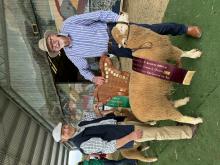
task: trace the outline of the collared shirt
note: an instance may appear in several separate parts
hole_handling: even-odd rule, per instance
[[[87,111],[83,112],[82,122],[83,121],[90,121],[98,118],[95,112],[93,111]]]
[[[70,37],[72,41],[70,45],[63,48],[67,56],[74,64],[79,70],[80,74],[84,76],[85,79],[92,81],[94,76],[90,69],[86,58],[93,57],[98,57],[108,52],[108,44],[109,38],[107,30],[107,23],[112,22],[117,22],[119,15],[111,11],[98,11],[70,17],[64,21],[63,25],[61,29],[61,33]]]

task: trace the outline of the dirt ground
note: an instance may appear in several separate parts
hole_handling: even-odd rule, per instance
[[[149,23],[147,24],[157,23],[161,22],[169,0],[124,0],[123,3],[123,8],[122,6],[123,11],[128,12],[130,22],[141,23]],[[131,60],[129,59],[124,58],[120,58],[122,71],[123,70],[130,71],[131,69]]]

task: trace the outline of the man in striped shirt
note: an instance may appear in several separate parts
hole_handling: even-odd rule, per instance
[[[88,64],[86,58],[95,57],[99,57],[104,54],[109,53],[122,57],[132,58],[132,53],[130,49],[126,48],[118,48],[117,44],[113,39],[110,32],[112,28],[116,23],[122,19],[119,15],[111,11],[98,11],[89,13],[73,16],[65,20],[61,29],[61,33],[57,33],[49,31],[45,31],[44,38],[39,41],[39,48],[44,51],[47,51],[50,57],[55,57],[59,54],[61,49],[64,49],[66,55],[79,70],[80,74],[84,76],[84,78],[91,81],[97,85],[103,84],[104,78],[100,76],[96,76],[91,72]],[[185,34],[195,38],[201,38],[201,30],[196,26],[187,26],[182,24],[170,23],[163,23],[161,24],[138,24],[141,26],[151,29],[151,30],[163,35],[171,34],[172,35],[180,35]],[[109,41],[111,38],[111,47],[109,50]]]

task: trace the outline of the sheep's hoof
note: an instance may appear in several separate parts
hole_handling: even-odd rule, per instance
[[[157,122],[156,121],[153,121],[149,122],[149,125],[153,126],[154,124],[155,126]]]
[[[141,151],[145,151],[149,149],[150,147],[151,146],[146,146],[142,148]]]
[[[185,97],[185,98],[177,100],[174,101],[174,107],[177,108],[181,106],[185,105],[190,101],[190,97]]]
[[[191,58],[195,58],[193,59],[201,57],[202,53],[200,50],[197,49],[193,49],[191,50],[192,52]]]
[[[155,158],[148,158],[147,157],[146,162],[156,162],[158,159],[154,157]]]
[[[196,117],[194,124],[196,124],[203,123],[203,119],[199,117],[197,119]]]

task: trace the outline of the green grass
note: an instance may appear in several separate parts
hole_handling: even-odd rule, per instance
[[[220,87],[220,32],[219,28],[220,24],[220,0],[170,0],[163,22],[173,22],[189,24],[195,24],[201,26],[203,30],[203,35],[201,39],[197,40],[184,36],[172,37],[173,44],[184,50],[189,50],[193,48],[197,48],[203,51],[203,56],[199,59],[195,60],[187,59],[182,59],[184,68],[197,71],[190,86],[175,85],[176,92],[173,96],[174,99],[182,98],[186,96],[190,96],[191,100],[189,104],[181,108],[180,111],[184,114],[203,117],[204,121],[200,126],[196,136],[191,140],[165,141],[158,142],[154,141],[149,143],[151,147],[147,154],[158,156],[159,160],[155,165],[220,165]],[[166,122],[163,122],[163,124],[170,124]],[[175,124],[172,121],[171,124]]]

